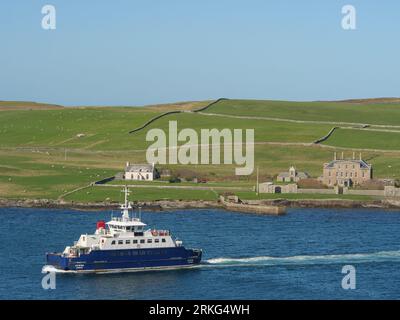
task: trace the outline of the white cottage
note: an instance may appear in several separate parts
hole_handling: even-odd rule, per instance
[[[127,162],[124,175],[124,179],[127,180],[136,180],[153,181],[155,177],[155,170],[154,163],[152,164],[131,164]]]

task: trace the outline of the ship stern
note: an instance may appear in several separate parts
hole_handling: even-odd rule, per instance
[[[46,259],[47,265],[52,266],[57,269],[64,270],[68,270],[68,265],[69,259],[64,257],[63,257],[61,253],[47,253],[46,255]]]

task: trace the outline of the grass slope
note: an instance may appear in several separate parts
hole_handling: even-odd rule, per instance
[[[277,101],[247,100],[226,100],[218,103],[206,110],[206,112],[233,115],[246,116],[284,118],[295,120],[330,121],[387,125],[400,125],[400,102],[396,100],[391,103],[362,103],[340,102],[299,102]]]
[[[176,107],[187,110],[207,104],[207,102],[183,103],[143,107],[128,107],[32,108],[25,108],[29,103],[21,102],[19,108],[2,110],[0,101],[0,197],[15,198],[48,198],[55,199],[63,193],[102,178],[110,176],[123,169],[125,161],[142,162],[146,160],[145,150],[152,142],[145,142],[146,133],[152,128],[161,128],[168,131],[168,120],[178,120],[178,129],[193,128],[198,132],[202,128],[219,128],[255,129],[255,164],[259,167],[260,181],[264,181],[293,165],[317,178],[322,172],[322,165],[332,158],[333,151],[348,147],[347,156],[351,155],[351,149],[365,148],[370,149],[399,150],[399,152],[363,151],[363,158],[373,164],[375,177],[400,178],[400,147],[398,133],[338,129],[325,143],[336,148],[325,148],[318,146],[293,145],[297,143],[308,143],[326,134],[332,126],[325,124],[310,124],[260,120],[215,117],[192,113],[174,114],[158,120],[142,131],[131,135],[127,131],[139,126],[156,115]],[[386,124],[400,124],[399,104],[394,103],[384,103],[377,101],[350,103],[321,102],[303,103],[268,101],[226,100],[210,108],[207,112],[213,112],[309,120],[371,122]],[[201,165],[191,166],[177,165],[168,167],[174,169],[186,168],[197,172],[219,185],[248,187],[255,184],[255,175],[240,177],[234,175],[235,165]],[[144,189],[137,194],[146,199],[162,198],[207,199],[215,198],[215,194],[196,190],[163,191]],[[75,200],[105,199],[104,192],[97,189],[91,193],[83,191],[69,197]],[[78,133],[84,133],[85,137],[77,138]]]

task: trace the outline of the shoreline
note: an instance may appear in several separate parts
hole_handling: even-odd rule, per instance
[[[258,209],[262,207],[297,208],[327,208],[350,209],[377,209],[400,210],[400,200],[390,199],[364,201],[335,199],[319,200],[321,199],[297,200],[273,199],[275,200],[244,200],[242,204],[236,205],[235,211],[246,213],[250,213],[269,214],[267,213],[260,213]],[[0,199],[0,208],[35,208],[58,209],[67,209],[88,211],[101,210],[114,210],[119,209],[119,203],[115,202],[84,202],[86,203],[59,200],[37,199]],[[155,201],[134,202],[135,206],[141,206],[142,210],[155,211],[193,209],[220,209],[231,210],[231,206],[222,203],[216,200],[212,201],[200,200],[195,201],[181,200],[161,200]],[[254,212],[249,212],[248,208],[254,208]],[[243,205],[243,211],[239,210],[241,205]]]

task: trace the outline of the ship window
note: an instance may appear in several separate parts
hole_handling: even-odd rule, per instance
[[[126,240],[125,244],[126,242],[126,244],[130,244],[130,240]]]
[[[132,240],[133,244],[137,244],[138,242],[138,240],[133,240],[133,242]]]
[[[155,243],[159,243],[159,239],[155,239]]]
[[[110,243],[113,245],[115,245],[115,240]]]
[[[148,239],[147,242],[148,243],[152,243],[152,239]]]
[[[145,240],[143,239],[139,241],[141,242],[139,243],[145,243]]]
[[[123,240],[119,240],[118,243],[119,244],[123,244]]]
[[[164,242],[165,244],[166,240],[165,238],[164,238],[162,238],[162,242]]]

